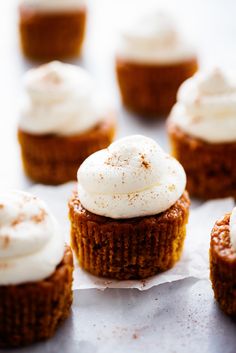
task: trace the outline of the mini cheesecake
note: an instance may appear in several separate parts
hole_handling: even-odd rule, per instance
[[[210,275],[213,289],[216,301],[218,302],[221,309],[227,314],[232,316],[236,316],[236,240],[236,209],[235,207],[231,214],[227,214],[221,219],[216,222],[211,234],[210,257]]]
[[[58,62],[53,62],[27,72],[25,79],[26,99],[24,103],[18,128],[18,137],[20,145],[24,169],[27,176],[36,182],[55,185],[75,180],[78,168],[87,157],[96,151],[106,147],[111,143],[115,134],[116,126],[114,115],[112,111],[101,104],[100,98],[93,85],[93,81],[87,73],[78,67]]]
[[[20,347],[52,337],[60,323],[66,319],[69,315],[72,302],[72,285],[73,257],[70,247],[64,245],[63,237],[59,226],[43,202],[30,194],[18,191],[0,192],[0,216],[1,220],[0,233],[0,348]]]
[[[199,72],[192,78],[186,81],[181,87],[178,93],[178,101],[172,110],[167,123],[167,127],[173,156],[178,159],[185,169],[187,176],[187,189],[192,196],[203,199],[219,198],[231,196],[236,197],[236,167],[235,163],[236,145],[236,80],[232,80],[233,76],[229,78],[221,69],[213,69],[208,72]]]
[[[22,50],[25,56],[31,59],[44,61],[67,58],[72,58],[80,55],[85,35],[87,11],[86,7],[85,0],[66,0],[62,1],[56,0],[51,1],[41,0],[21,0],[19,7],[19,31]]]
[[[154,118],[160,116],[167,115],[176,101],[177,90],[182,83],[196,72],[198,67],[197,58],[195,52],[185,41],[181,39],[172,20],[167,14],[159,13],[155,12],[146,14],[132,22],[122,31],[120,43],[117,50],[116,61],[116,74],[123,104],[126,108],[142,117]]]
[[[88,158],[81,166],[78,171],[78,190],[73,195],[69,203],[69,215],[71,223],[71,244],[81,267],[94,275],[122,280],[146,278],[166,270],[172,268],[180,258],[186,233],[190,202],[185,188],[186,180],[184,170],[178,162],[167,154],[152,140],[143,136],[131,136],[114,142],[108,149],[97,152]]]

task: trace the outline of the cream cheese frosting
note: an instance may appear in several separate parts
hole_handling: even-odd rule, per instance
[[[210,143],[224,143],[236,141],[236,76],[227,76],[220,68],[215,68],[207,72],[199,72],[182,84],[177,95],[177,102],[170,115],[170,119],[185,132],[190,135],[201,139]]]
[[[230,236],[231,244],[235,251],[236,251],[236,207],[235,207],[232,212],[231,214],[230,221]]]
[[[87,1],[85,0],[20,0],[20,5],[29,6],[38,10],[47,11],[62,11],[80,8],[84,6],[85,5]]]
[[[134,135],[119,140],[110,145],[107,149],[99,151],[88,157],[80,167],[78,171],[78,196],[81,203],[85,209],[95,214],[112,218],[117,219],[137,217],[154,215],[162,212],[168,209],[178,200],[185,190],[186,182],[186,178],[185,173],[181,165],[173,158],[164,152],[154,140],[140,135]]]
[[[28,193],[19,191],[11,191],[7,192],[1,192],[0,197],[0,285],[14,285],[42,280],[51,275],[55,270],[57,265],[61,262],[64,252],[64,241],[58,225],[53,217],[48,210],[44,202]]]
[[[147,63],[174,63],[185,60],[190,59],[195,57],[195,52],[192,47],[185,42],[180,36],[174,23],[173,19],[166,14],[155,10],[138,17],[121,31],[121,37],[117,52],[118,56],[129,60]]]
[[[79,67],[55,61],[48,64],[43,65],[38,68],[29,70],[25,77],[24,82],[26,96],[22,108],[19,126],[21,130],[34,134],[48,134],[69,135],[80,134],[92,128],[104,117],[105,111],[105,106],[104,102],[95,90],[95,86],[93,80],[86,71]]]

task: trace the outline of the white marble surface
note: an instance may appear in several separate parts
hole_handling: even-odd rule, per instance
[[[121,353],[142,352],[181,353],[189,352],[216,353],[234,353],[236,344],[235,322],[223,315],[215,304],[209,281],[197,281],[189,279],[185,281],[179,281],[170,285],[165,284],[142,293],[136,290],[118,290],[110,289],[103,292],[95,290],[83,290],[76,293],[71,317],[60,329],[54,339],[19,351],[20,352],[54,353],[58,352],[73,353],[108,352]],[[119,136],[135,133],[142,133],[159,140],[164,148],[169,148],[164,130],[164,122],[160,121],[151,126],[139,122],[120,107],[114,75],[113,58],[117,29],[123,21],[131,17],[133,12],[158,1],[154,0],[90,0],[90,16],[87,41],[83,58],[78,62],[88,69],[94,76],[100,89],[107,93],[117,107],[119,123]],[[21,78],[26,69],[35,64],[25,61],[22,57],[18,46],[16,0],[0,1],[0,107],[1,111],[0,124],[0,188],[28,188],[30,183],[24,176],[22,172],[16,135],[16,130],[21,92]],[[192,40],[198,49],[203,68],[211,65],[236,66],[236,20],[236,0],[159,0],[158,4],[171,10],[180,22],[180,26],[188,38]]]

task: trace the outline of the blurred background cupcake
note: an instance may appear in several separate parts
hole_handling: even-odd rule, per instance
[[[229,75],[219,69],[213,69],[206,72],[200,72],[183,84],[178,93],[178,100],[171,113],[168,122],[168,131],[173,155],[178,159],[185,169],[187,176],[187,188],[191,195],[205,199],[225,197],[232,196],[236,197],[236,166],[235,162],[236,150],[236,74]]]
[[[176,94],[180,84],[195,73],[198,67],[196,54],[192,47],[183,40],[177,30],[172,18],[165,13],[157,11],[151,11],[135,18],[135,20],[131,20],[128,26],[122,30],[121,35],[120,43],[117,50],[116,63],[116,69],[118,82],[123,103],[128,109],[138,114],[148,116],[153,116],[166,115],[170,110],[176,99]]]
[[[21,113],[21,118],[19,123],[18,136],[21,148],[23,163],[26,174],[34,181],[49,184],[58,184],[76,179],[77,170],[80,165],[89,155],[98,150],[106,147],[112,142],[116,127],[115,120],[101,97],[96,90],[94,83],[88,73],[79,67],[58,62],[51,62],[40,67],[29,71],[26,75],[24,80],[26,92],[26,96]]]
[[[21,0],[19,7],[19,27],[22,51],[27,57],[38,60],[48,60],[77,57],[80,54],[85,34],[87,12],[86,7],[86,0]]]

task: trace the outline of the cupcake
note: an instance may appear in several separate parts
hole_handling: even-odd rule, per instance
[[[185,169],[187,176],[187,190],[194,196],[205,199],[233,196],[236,197],[236,166],[235,162],[236,148],[236,81],[233,77],[229,77],[219,69],[214,69],[208,72],[198,73],[192,78],[186,81],[181,87],[178,93],[178,101],[171,113],[168,122],[168,131],[174,157],[178,159]]]
[[[172,19],[163,13],[158,13],[154,11],[153,13],[144,15],[128,26],[122,32],[119,46],[117,51],[116,64],[117,77],[123,103],[128,109],[138,114],[151,117],[161,115],[165,115],[169,112],[176,100],[176,94],[179,87],[185,80],[193,75],[196,71],[198,66],[195,52],[178,34]]]
[[[22,346],[51,337],[55,332],[58,326],[69,314],[72,301],[72,282],[73,260],[71,249],[67,246],[65,248],[63,237],[56,221],[42,201],[28,193],[17,191],[10,191],[0,193],[0,318],[0,348]]]
[[[236,208],[234,208],[231,214],[226,214],[221,220],[217,221],[212,231],[211,237],[210,254],[210,275],[215,296],[215,298],[219,304],[220,308],[228,315],[236,316],[236,245]]]
[[[19,28],[21,45],[24,55],[30,58],[38,60],[49,60],[66,58],[70,58],[80,55],[85,33],[86,17],[86,0],[20,0],[19,11]]]
[[[78,67],[58,62],[53,62],[31,70],[26,75],[25,80],[26,98],[23,105],[19,124],[18,135],[21,148],[24,168],[27,175],[34,181],[47,184],[58,184],[76,179],[77,170],[80,164],[91,154],[98,150],[106,147],[112,142],[115,131],[115,122],[112,114],[105,106],[95,89],[93,81],[85,71]]]
[[[186,178],[182,166],[174,159],[165,153],[153,140],[143,136],[136,135],[121,139],[112,144],[106,149],[97,152],[90,156],[81,166],[78,171],[78,186],[69,203],[69,213],[71,224],[71,241],[73,249],[82,268],[97,276],[108,277],[116,279],[139,279],[148,277],[171,268],[179,259],[181,255],[186,232],[189,208],[189,198],[185,190]]]

